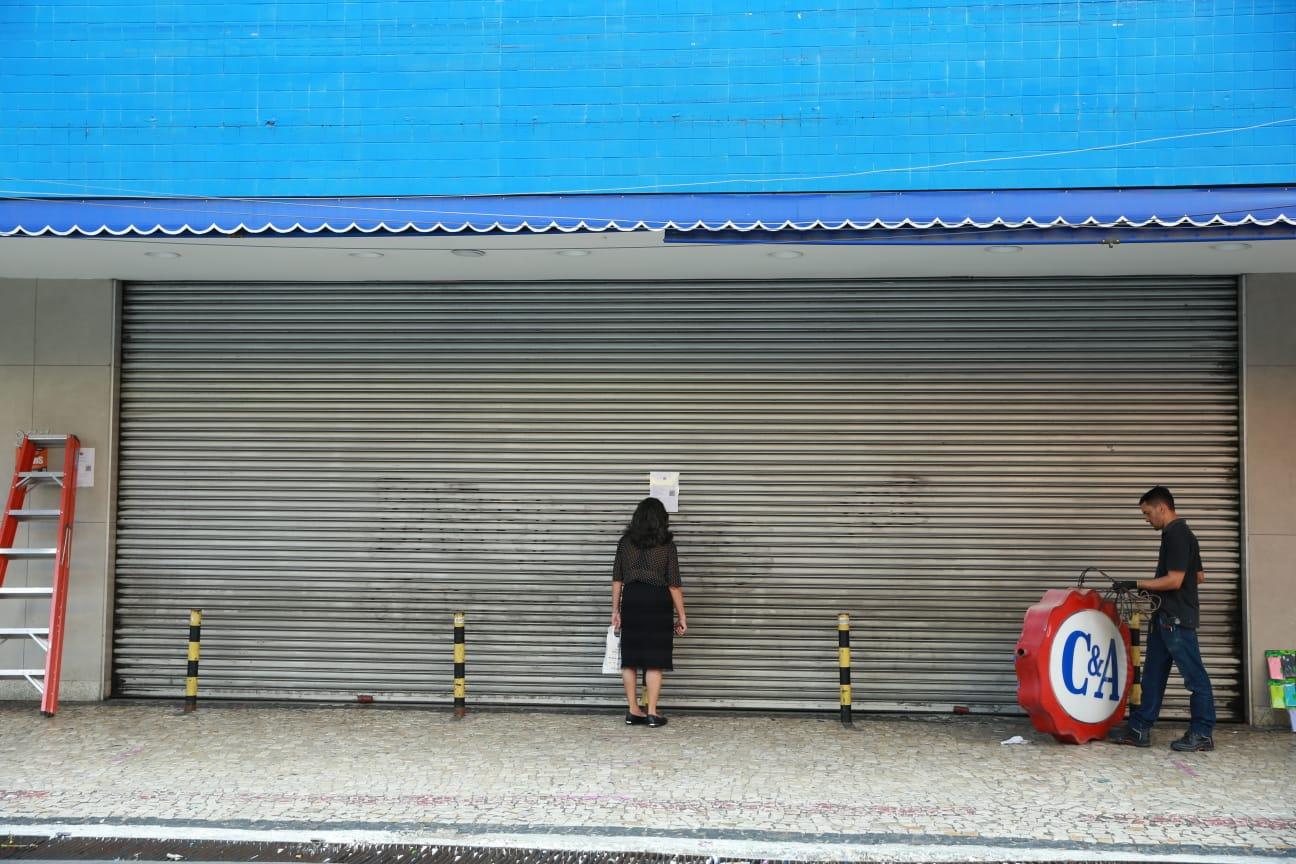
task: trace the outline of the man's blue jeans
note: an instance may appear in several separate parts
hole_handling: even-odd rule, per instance
[[[1216,718],[1212,688],[1202,660],[1196,631],[1174,624],[1160,614],[1154,614],[1149,625],[1142,675],[1142,704],[1130,713],[1129,725],[1141,731],[1148,731],[1158,718],[1172,663],[1177,666],[1190,693],[1191,731],[1204,736],[1212,736]]]

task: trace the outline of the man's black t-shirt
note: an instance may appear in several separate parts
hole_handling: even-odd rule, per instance
[[[1199,543],[1184,519],[1178,518],[1163,529],[1156,573],[1156,577],[1161,577],[1172,571],[1184,571],[1185,575],[1181,587],[1175,590],[1155,592],[1161,597],[1161,614],[1172,619],[1177,618],[1182,627],[1196,629],[1199,622],[1199,610],[1198,587],[1196,575],[1202,568]]]

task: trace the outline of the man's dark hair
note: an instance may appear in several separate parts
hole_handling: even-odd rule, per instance
[[[1158,485],[1144,493],[1139,500],[1139,505],[1146,504],[1154,505],[1159,504],[1164,504],[1172,510],[1176,509],[1173,495],[1168,488]]]
[[[649,497],[642,500],[637,507],[624,534],[635,547],[647,549],[663,545],[673,540],[668,527],[669,517],[663,503],[658,499]]]

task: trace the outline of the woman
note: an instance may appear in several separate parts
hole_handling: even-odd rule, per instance
[[[663,671],[672,670],[673,635],[683,636],[687,628],[676,546],[668,529],[668,515],[661,501],[650,497],[640,502],[618,545],[613,570],[611,626],[621,631],[622,678],[629,707],[625,719],[627,725],[647,725],[654,728],[666,725],[667,721],[657,710]],[[647,711],[646,715],[637,701],[636,678],[639,669],[646,669]]]

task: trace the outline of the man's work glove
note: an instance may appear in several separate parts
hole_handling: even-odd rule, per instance
[[[1118,591],[1132,591],[1137,589],[1137,581],[1133,580],[1120,580],[1113,583],[1114,589]]]

